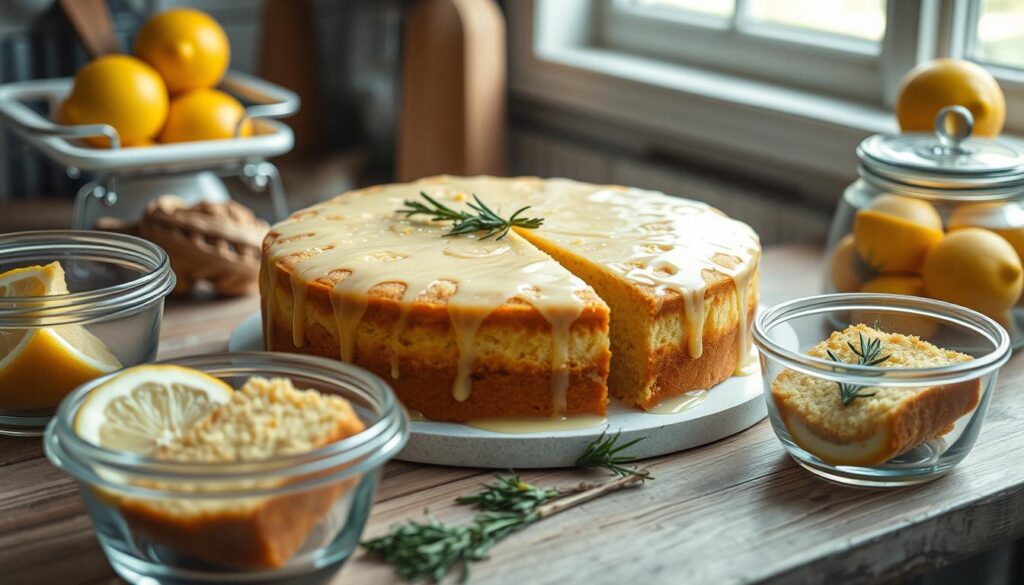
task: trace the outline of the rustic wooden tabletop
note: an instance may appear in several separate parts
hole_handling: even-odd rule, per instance
[[[915,574],[1024,535],[1024,358],[1018,355],[1004,368],[978,443],[966,460],[948,476],[923,486],[884,491],[839,487],[812,476],[787,458],[766,420],[741,433],[705,447],[648,461],[656,479],[643,487],[614,494],[553,517],[503,541],[491,552],[491,560],[474,565],[473,583],[699,583],[875,583]],[[0,582],[14,584],[117,582],[99,548],[73,481],[46,461],[38,439],[1,438],[0,443]],[[426,508],[445,521],[467,521],[472,513],[452,501],[492,476],[490,471],[392,462],[387,465],[365,536],[378,536],[394,523],[420,516]],[[161,339],[160,358],[225,350],[231,330],[258,307],[256,298],[171,300],[167,305]],[[762,270],[762,299],[767,305],[818,291],[821,260],[818,248],[800,246],[766,249]],[[389,583],[396,580],[390,568],[373,562],[358,553],[337,576],[334,583]],[[579,471],[553,470],[524,472],[525,479],[540,486],[578,483]]]

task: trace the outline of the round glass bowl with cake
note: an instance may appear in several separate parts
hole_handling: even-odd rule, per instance
[[[50,461],[77,479],[102,548],[116,573],[131,583],[254,583],[278,584],[323,582],[336,572],[356,548],[370,510],[382,465],[403,447],[408,435],[408,419],[385,382],[360,368],[321,358],[260,352],[209,355],[133,367],[99,378],[79,388],[64,401],[47,429],[44,444]]]
[[[61,400],[78,385],[120,368],[152,360],[156,355],[164,299],[176,283],[165,252],[154,244],[132,236],[90,231],[36,231],[0,235],[0,434],[40,434]]]
[[[924,298],[884,294],[834,294],[798,299],[765,310],[754,325],[754,341],[760,352],[766,402],[772,427],[791,457],[804,467],[821,476],[840,483],[862,486],[899,486],[925,482],[945,474],[967,456],[977,438],[1001,366],[1010,358],[1010,335],[996,321],[968,308]]]
[[[261,288],[264,348],[323,356],[364,367],[387,380],[405,406],[429,420],[462,423],[508,417],[542,419],[606,415],[610,397],[641,412],[697,389],[710,389],[751,364],[749,329],[757,303],[760,242],[751,228],[700,202],[644,190],[561,179],[438,176],[404,184],[383,185],[350,192],[298,212],[272,227],[264,242]]]
[[[1006,139],[970,137],[973,120],[968,109],[954,105],[939,112],[935,134],[919,133],[869,137],[858,148],[860,178],[846,189],[832,222],[824,291],[905,294],[932,298],[965,306],[985,314],[1009,330],[1015,347],[1024,344],[1024,299],[1024,267],[1024,147]]]

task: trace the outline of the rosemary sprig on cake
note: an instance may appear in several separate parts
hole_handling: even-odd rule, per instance
[[[495,236],[496,241],[505,238],[512,227],[535,229],[542,225],[544,218],[535,218],[521,217],[521,214],[531,207],[525,206],[519,209],[506,219],[487,206],[477,195],[473,194],[474,202],[467,203],[472,212],[454,210],[431,197],[425,192],[420,191],[420,195],[427,203],[414,200],[406,200],[403,207],[397,211],[407,218],[418,215],[429,215],[432,221],[453,221],[451,228],[445,237],[457,236],[477,232],[484,232],[480,239],[484,240]]]
[[[585,482],[566,488],[541,488],[526,482],[514,471],[496,477],[494,482],[483,484],[481,491],[455,499],[458,504],[471,505],[480,510],[470,525],[453,525],[442,523],[427,511],[424,522],[411,521],[394,527],[384,536],[362,542],[362,546],[372,555],[393,566],[401,578],[411,580],[426,577],[437,583],[457,565],[461,568],[461,582],[469,578],[471,563],[485,560],[490,550],[505,537],[538,521],[621,489],[641,484],[651,476],[647,470],[628,470],[619,466],[624,471],[612,471],[619,477],[604,483]],[[596,450],[603,454],[593,460],[608,460],[609,454],[620,463],[634,460],[618,453],[638,440],[616,446],[619,434],[607,438],[603,434],[586,448],[585,454],[595,451],[595,445],[604,445]],[[613,468],[603,465],[587,465],[609,469]]]
[[[876,366],[888,360],[890,355],[881,355],[882,347],[881,339],[875,338],[868,340],[863,333],[859,333],[860,347],[859,351],[850,341],[846,342],[849,348],[858,358],[858,365],[871,366]],[[840,399],[845,407],[858,398],[867,398],[876,394],[862,392],[863,386],[847,383],[837,382],[840,394]],[[830,349],[825,350],[832,361],[839,363],[845,363]]]

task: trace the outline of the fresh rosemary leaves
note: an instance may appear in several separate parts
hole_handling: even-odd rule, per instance
[[[623,464],[634,462],[636,457],[618,454],[626,449],[643,440],[643,437],[631,440],[619,446],[618,441],[621,433],[606,437],[606,433],[602,432],[601,436],[589,445],[585,451],[576,461],[576,467],[596,467],[605,469],[620,477],[639,474],[637,470],[624,467]]]
[[[879,365],[889,359],[890,355],[881,356],[881,340],[877,338],[867,340],[864,334],[859,333],[860,347],[859,351],[851,342],[846,342],[850,349],[858,358],[858,365],[873,366]],[[876,394],[862,392],[863,386],[852,384],[837,382],[842,403],[846,407],[858,398],[867,398]],[[827,349],[827,354],[832,361],[839,363],[844,363],[831,349]]]
[[[426,193],[421,191],[420,195],[430,205],[414,200],[405,200],[403,208],[397,210],[408,218],[417,215],[431,215],[431,221],[453,221],[450,231],[444,237],[456,236],[476,232],[484,232],[480,239],[488,239],[494,236],[499,240],[505,238],[512,227],[534,229],[542,225],[544,218],[528,218],[519,216],[530,207],[528,206],[520,208],[507,219],[503,218],[484,203],[474,194],[474,202],[467,203],[472,212],[454,210],[432,198]]]
[[[521,480],[518,474],[512,472],[507,476],[497,476],[495,483],[483,484],[482,491],[472,495],[457,498],[456,503],[464,505],[474,505],[481,509],[492,511],[503,511],[528,512],[540,504],[559,495],[559,490],[539,488]]]
[[[525,482],[514,471],[496,477],[494,482],[485,484],[478,493],[457,498],[457,504],[470,505],[482,511],[475,515],[471,525],[451,525],[442,523],[428,512],[424,522],[411,521],[393,528],[384,536],[363,542],[362,546],[372,555],[393,566],[401,578],[411,580],[426,577],[437,583],[457,565],[461,570],[461,582],[468,580],[471,563],[486,559],[490,549],[505,537],[537,521],[623,488],[641,484],[651,477],[647,471],[629,470],[620,465],[634,459],[618,453],[636,443],[639,439],[617,446],[619,434],[607,437],[602,433],[601,437],[589,445],[580,460],[591,462],[577,466],[605,468],[616,474],[619,478],[605,483],[584,483],[568,488],[541,488]]]

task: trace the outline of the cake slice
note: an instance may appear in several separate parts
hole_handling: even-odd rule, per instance
[[[980,399],[980,382],[976,380],[944,385],[915,388],[865,387],[858,392],[862,395],[874,394],[855,399],[844,405],[836,382],[789,370],[778,375],[772,384],[772,395],[782,420],[796,443],[825,462],[836,465],[879,465],[928,441],[950,432],[958,418],[973,411]],[[973,360],[969,355],[939,348],[917,337],[885,332],[860,324],[833,334],[806,352],[812,356],[829,360],[828,350],[845,363],[858,363],[850,344],[859,349],[861,336],[868,340],[881,339],[882,354],[891,356],[877,366],[884,368],[921,368],[942,366]]]
[[[305,540],[309,533],[326,515],[340,496],[357,480],[351,478],[340,482],[275,496],[197,499],[157,499],[125,498],[119,503],[122,513],[134,532],[189,555],[212,562],[253,567],[278,567],[284,565]],[[309,390],[296,390],[290,380],[252,378],[224,404],[190,427],[182,437],[155,453],[157,459],[204,464],[247,462],[304,453],[356,434],[365,426],[345,399]],[[156,487],[169,491],[226,491],[273,488],[288,482],[273,479],[259,482],[238,480],[212,485],[162,484]],[[298,482],[310,478],[306,476],[291,479]]]

